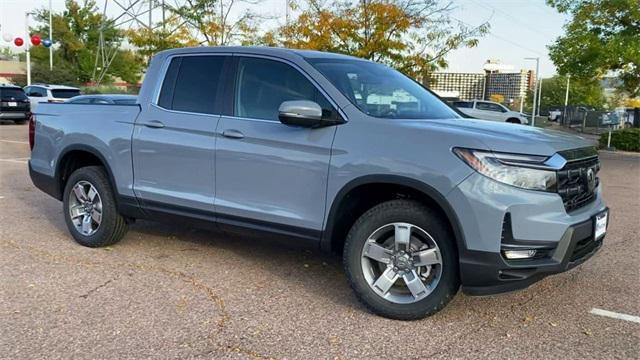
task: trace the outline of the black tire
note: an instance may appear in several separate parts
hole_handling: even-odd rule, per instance
[[[28,121],[26,120],[17,120],[13,122],[17,125],[22,125],[26,123]]]
[[[359,300],[372,312],[384,317],[401,320],[417,320],[436,313],[447,305],[457,292],[460,284],[458,272],[458,260],[454,237],[450,232],[444,221],[438,213],[416,201],[404,200],[392,200],[373,207],[357,220],[349,232],[345,243],[343,261],[347,276],[354,291]],[[439,247],[442,259],[442,274],[440,280],[433,291],[426,298],[410,304],[400,304],[389,301],[375,293],[365,278],[361,264],[361,257],[363,248],[369,236],[380,227],[395,222],[403,222],[415,225],[428,232],[433,238]]]
[[[519,119],[515,118],[510,118],[505,121],[508,123],[521,124],[521,121]]]
[[[80,168],[74,171],[69,178],[64,189],[63,200],[63,210],[65,221],[70,232],[74,239],[81,245],[94,248],[108,246],[116,243],[121,240],[126,233],[127,229],[127,224],[124,218],[118,213],[114,195],[109,179],[103,167],[99,166],[89,166]],[[70,198],[73,187],[80,181],[85,181],[94,186],[102,202],[102,219],[95,233],[91,235],[84,235],[78,231],[72,221],[69,209]]]

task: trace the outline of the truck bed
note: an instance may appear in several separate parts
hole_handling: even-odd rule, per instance
[[[132,186],[133,178],[131,150],[131,142],[135,121],[141,110],[140,105],[82,104],[58,104],[42,103],[37,108],[34,114],[36,131],[30,163],[33,170],[53,177],[58,169],[58,163],[64,161],[64,156],[70,152],[81,150],[91,152],[108,164],[113,174],[118,174],[118,190],[120,194],[133,196]]]

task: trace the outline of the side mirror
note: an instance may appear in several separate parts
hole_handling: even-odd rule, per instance
[[[295,126],[308,127],[318,127],[322,122],[322,108],[315,102],[307,100],[296,100],[292,101],[284,101],[279,108],[279,119],[283,124]]]

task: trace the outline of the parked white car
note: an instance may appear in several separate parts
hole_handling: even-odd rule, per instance
[[[61,85],[38,84],[34,84],[23,88],[30,101],[32,111],[36,108],[38,103],[48,102],[51,103],[63,103],[68,99],[80,95],[80,88]]]
[[[522,124],[528,124],[529,120],[524,114],[510,110],[502,104],[494,102],[482,100],[473,100],[469,101],[454,101],[452,105],[465,114],[474,118],[482,119],[486,120]]]

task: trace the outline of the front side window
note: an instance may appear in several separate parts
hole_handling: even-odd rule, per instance
[[[497,112],[505,112],[505,111],[500,105],[491,103],[481,102],[477,102],[476,107],[476,109]]]
[[[472,102],[464,101],[457,101],[453,103],[454,106],[460,108],[472,108]]]
[[[363,112],[374,117],[393,119],[434,119],[457,118],[461,117],[447,105],[420,85],[399,72],[381,64],[359,60],[315,58],[306,60],[326,77],[338,90]]]
[[[234,105],[236,116],[242,117],[278,121],[278,111],[282,102],[293,100],[307,100],[314,101],[322,107],[325,116],[329,116],[332,111],[331,105],[309,80],[293,67],[287,64],[273,60],[246,57],[239,60],[237,74],[236,89]]]
[[[216,98],[220,84],[222,69],[225,60],[225,56],[206,56],[186,56],[173,58],[166,73],[158,100],[158,105],[167,109],[189,112],[211,114],[216,114]]]

